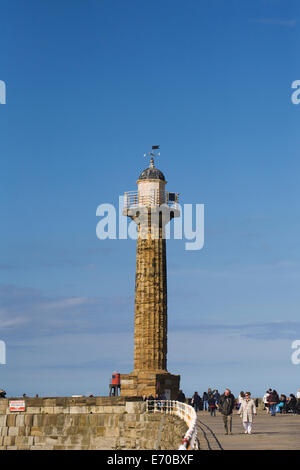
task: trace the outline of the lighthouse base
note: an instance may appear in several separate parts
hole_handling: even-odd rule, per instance
[[[149,371],[135,371],[129,374],[121,374],[121,385],[120,396],[133,397],[147,397],[151,395],[155,397],[156,394],[160,395],[164,395],[167,399],[176,400],[179,392],[180,375],[173,375],[167,372]]]

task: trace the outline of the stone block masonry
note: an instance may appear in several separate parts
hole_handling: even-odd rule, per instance
[[[138,238],[137,245],[136,274],[135,297],[135,346],[134,369],[138,374],[142,371],[152,370],[153,371],[166,371],[167,367],[167,288],[166,261],[166,240],[160,238],[157,240],[152,240],[149,234],[147,239]]]
[[[112,397],[75,398],[67,397],[59,397],[55,398],[26,398],[26,412],[9,412],[9,399],[0,399],[0,450],[105,450],[164,449],[169,450],[178,448],[182,437],[187,429],[186,423],[177,417],[158,413],[150,414],[145,412],[145,403],[134,398]]]
[[[177,399],[179,388],[180,376],[171,374],[167,370],[167,279],[166,256],[166,241],[164,237],[164,228],[161,220],[157,217],[159,224],[156,228],[157,232],[157,239],[152,238],[153,223],[151,223],[154,211],[149,212],[147,208],[147,216],[144,224],[140,223],[138,229],[136,264],[135,301],[135,321],[134,338],[135,342],[134,357],[134,371],[129,374],[121,374],[121,396],[137,396],[163,394],[169,399]]]

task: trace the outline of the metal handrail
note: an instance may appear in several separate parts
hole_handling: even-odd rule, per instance
[[[132,191],[128,192],[125,192],[125,208],[130,208],[135,207],[139,205],[148,206],[155,205],[159,205],[160,203],[160,198],[158,193],[156,191],[152,196],[151,194],[147,195],[141,195],[136,191]]]
[[[171,208],[178,209],[179,204],[178,203],[178,196],[176,201],[168,201],[168,197],[166,202],[162,201],[162,197],[160,193],[156,191],[152,194],[141,195],[138,191],[129,191],[124,193],[124,209],[135,208],[139,206],[159,206],[162,204],[167,204]]]
[[[146,411],[156,413],[165,413],[177,416],[185,421],[188,426],[188,429],[182,440],[182,442],[178,449],[185,450],[198,450],[197,431],[197,415],[195,409],[191,406],[184,403],[172,400],[164,400],[156,399],[154,400],[146,400]]]

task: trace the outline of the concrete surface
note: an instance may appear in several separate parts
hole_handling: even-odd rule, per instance
[[[216,417],[211,417],[208,412],[201,411],[197,413],[198,417],[198,437],[201,450],[296,450],[300,450],[300,415],[291,415],[293,414],[271,416],[267,415],[265,411],[259,411],[255,418],[251,435],[245,434],[240,416],[235,411],[233,415],[233,427],[232,429],[233,435],[225,435],[223,420],[220,412],[216,412]]]

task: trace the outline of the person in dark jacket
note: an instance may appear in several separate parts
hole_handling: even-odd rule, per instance
[[[276,406],[279,402],[279,397],[277,391],[274,389],[270,394],[268,398],[270,412],[271,414],[271,416],[276,416]]]
[[[209,397],[207,392],[204,392],[203,395],[202,399],[203,401],[203,411],[207,411],[208,409],[208,399]]]
[[[196,412],[200,410],[201,403],[201,399],[198,393],[199,392],[195,392],[192,398],[191,403],[194,408]]]
[[[294,412],[292,413],[296,414],[296,410],[297,400],[294,394],[290,394],[289,398],[287,400],[286,404],[286,408],[287,412]]]
[[[235,404],[235,398],[233,394],[231,393],[230,389],[226,389],[224,393],[225,394],[222,394],[218,402],[217,406],[220,410],[222,414],[225,430],[225,435],[232,434],[232,414]]]
[[[279,398],[279,402],[278,406],[280,410],[280,413],[284,413],[286,405],[286,403],[287,399],[285,394],[281,394]]]
[[[179,390],[178,396],[177,397],[177,401],[184,403],[185,403],[185,395],[182,390]]]
[[[211,394],[208,399],[208,410],[210,411],[210,415],[212,416],[216,416],[216,402],[215,398],[213,394]]]
[[[146,399],[146,401],[150,402],[148,404],[148,411],[151,412],[154,410],[154,400],[155,400],[153,396],[152,395],[151,393]]]
[[[213,395],[215,399],[216,403],[217,405],[220,399],[220,394],[216,388],[213,392]]]

